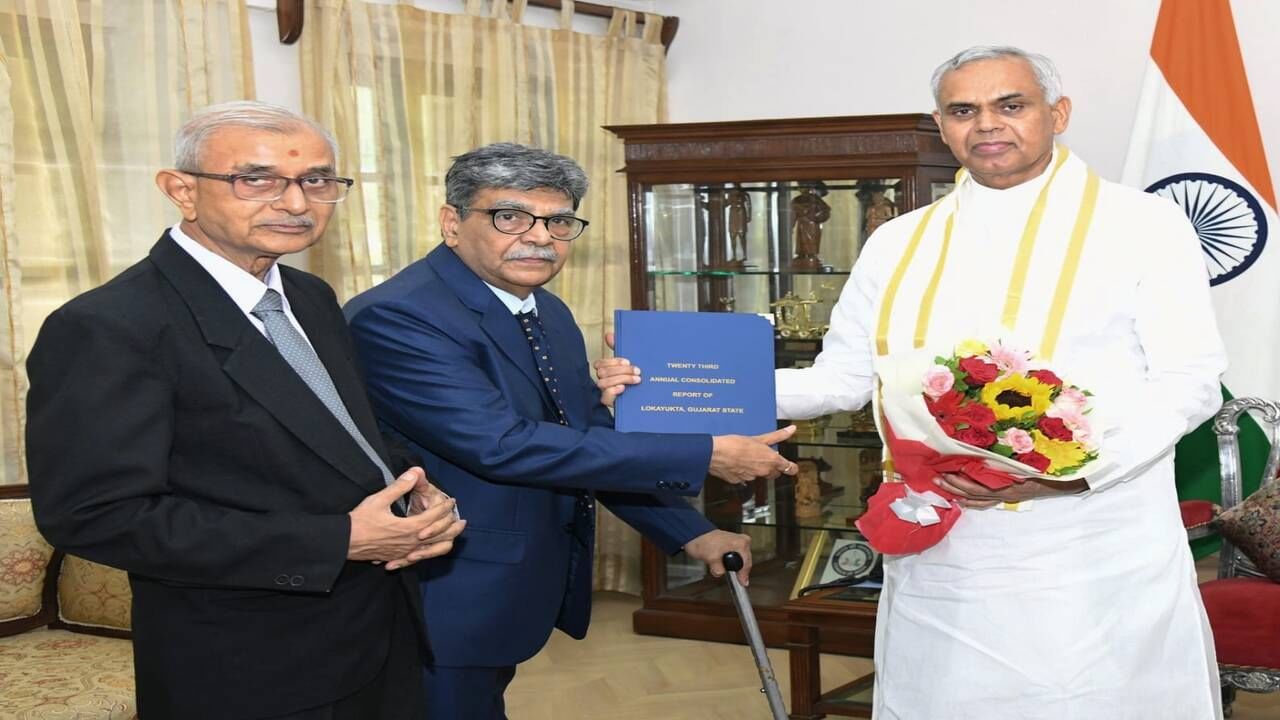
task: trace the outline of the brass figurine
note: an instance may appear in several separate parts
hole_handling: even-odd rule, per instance
[[[810,293],[808,298],[799,298],[793,292],[789,292],[769,306],[775,309],[777,320],[775,328],[779,337],[803,339],[820,338],[825,334],[828,328],[827,324],[813,324],[810,307],[820,302],[814,293]]]

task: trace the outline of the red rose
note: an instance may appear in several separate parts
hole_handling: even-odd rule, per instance
[[[1059,440],[1068,441],[1073,440],[1073,432],[1069,429],[1061,418],[1045,416],[1040,418],[1037,424],[1038,429],[1047,437],[1054,440]]]
[[[1026,376],[1037,380],[1044,384],[1055,387],[1059,387],[1063,385],[1063,381],[1051,371],[1046,369],[1030,370]]]
[[[999,376],[1000,372],[998,366],[976,356],[961,358],[958,365],[960,370],[965,373],[964,382],[972,386],[981,386],[993,381]]]
[[[961,402],[964,400],[964,396],[953,389],[948,391],[936,400],[925,397],[927,407],[933,416],[940,419],[946,416],[954,414],[959,410]]]
[[[957,431],[953,437],[959,441],[972,446],[984,449],[988,448],[995,444],[997,439],[995,434],[989,430],[978,427],[971,426]]]
[[[938,418],[937,421],[939,425],[947,436],[954,438],[959,431],[957,425],[951,417],[945,417],[943,418]]]
[[[978,403],[968,403],[947,419],[965,423],[973,427],[989,430],[996,421],[996,417],[993,411],[985,405]]]
[[[1033,451],[1028,453],[1014,455],[1012,459],[1034,468],[1038,472],[1046,472],[1050,464],[1050,460],[1045,456],[1037,452]]]

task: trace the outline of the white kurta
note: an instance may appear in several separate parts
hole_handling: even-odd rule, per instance
[[[1136,190],[1104,182],[1052,366],[1059,375],[1091,391],[1115,427],[1102,446],[1119,463],[1115,470],[1088,480],[1093,490],[1081,495],[1036,500],[1027,511],[967,510],[943,542],[919,554],[887,558],[875,638],[877,720],[1100,720],[1204,720],[1221,716],[1214,650],[1177,505],[1172,449],[1179,437],[1212,415],[1220,403],[1218,378],[1225,367],[1197,237],[1176,205]],[[874,336],[883,291],[923,210],[886,223],[867,243],[836,306],[822,353],[811,368],[777,371],[778,417],[798,419],[862,407],[872,396],[875,375]],[[1002,192],[967,181],[959,187],[955,228],[930,327],[929,345],[945,348],[998,323],[1016,248],[1045,176]],[[1057,256],[1037,245],[1023,304],[1025,318],[1043,316],[1058,276]],[[912,289],[909,272],[894,307],[915,314],[921,293]],[[999,339],[1035,350],[1041,322]],[[1047,224],[1072,220],[1078,203],[1046,213],[1043,235],[1066,233]],[[926,241],[915,258],[932,269],[938,254]],[[1083,178],[1083,164],[1070,157],[1055,188],[1073,172]]]

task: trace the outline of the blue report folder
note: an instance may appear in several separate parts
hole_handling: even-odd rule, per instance
[[[642,311],[619,310],[615,312],[616,356],[626,358],[642,372],[642,383],[627,387],[615,404],[616,428],[625,432],[658,432],[756,435],[777,430],[774,370],[773,328],[765,318],[754,314],[736,313]]]

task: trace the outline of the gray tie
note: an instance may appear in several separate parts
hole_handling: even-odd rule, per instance
[[[387,484],[394,482],[393,475],[357,427],[341,399],[327,371],[312,347],[290,321],[283,311],[283,299],[277,291],[269,288],[251,312],[265,324],[267,336],[288,363],[343,426],[360,448],[378,468]]]

